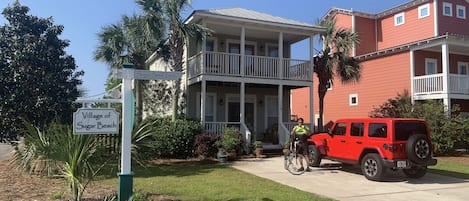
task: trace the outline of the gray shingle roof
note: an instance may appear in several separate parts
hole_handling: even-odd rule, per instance
[[[272,15],[255,11],[247,9],[236,7],[232,8],[213,9],[203,10],[197,10],[196,12],[231,17],[253,20],[268,22],[278,23],[292,25],[296,26],[315,27],[315,28],[320,27],[312,24],[301,22]]]

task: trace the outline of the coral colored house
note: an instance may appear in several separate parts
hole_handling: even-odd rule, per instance
[[[361,60],[362,74],[360,83],[342,85],[339,79],[334,81],[325,98],[324,117],[324,123],[340,118],[351,117],[367,117],[372,110],[405,90],[409,91],[413,101],[430,100],[442,100],[450,110],[457,103],[461,108],[461,114],[469,116],[469,17],[467,13],[469,9],[469,0],[415,0],[377,14],[334,8],[329,10],[323,19],[335,17],[338,26],[358,32],[361,43],[354,46],[354,55]],[[303,116],[306,122],[311,121],[310,116],[314,116],[316,123],[319,113],[317,93],[314,93],[314,115],[308,114],[309,108],[308,102],[303,99],[309,95],[308,89],[292,90],[292,115]],[[317,79],[314,79],[315,90],[317,90]]]

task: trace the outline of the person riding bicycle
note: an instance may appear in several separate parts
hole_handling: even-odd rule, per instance
[[[297,153],[303,154],[306,157],[307,161],[306,163],[310,160],[308,150],[307,139],[309,136],[309,127],[303,124],[304,122],[303,118],[298,118],[297,122],[298,124],[292,129],[290,138],[292,143],[294,143],[297,139],[299,142],[297,146]],[[307,167],[306,171],[311,171],[307,163],[306,165]],[[301,164],[302,167],[300,168],[301,172],[304,169],[303,164]]]

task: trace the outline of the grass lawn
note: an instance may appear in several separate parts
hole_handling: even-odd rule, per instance
[[[443,175],[465,179],[469,179],[469,165],[466,163],[458,162],[450,160],[439,159],[437,165],[435,166],[429,166],[429,172]]]
[[[237,170],[221,164],[187,164],[183,165],[180,164],[176,165],[156,165],[145,168],[138,168],[134,170],[135,175],[134,180],[134,188],[137,191],[143,191],[149,193],[154,193],[174,196],[184,201],[207,200],[235,200],[239,201],[248,200],[257,200],[261,201],[276,200],[293,200],[297,201],[326,200],[332,200],[309,193],[305,192],[262,178]],[[103,179],[101,182],[117,185],[116,179]]]

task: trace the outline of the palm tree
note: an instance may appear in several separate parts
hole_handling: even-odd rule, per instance
[[[172,67],[174,71],[183,71],[183,54],[186,37],[190,36],[194,36],[200,40],[204,39],[209,33],[209,30],[203,26],[198,24],[185,24],[181,16],[184,9],[191,4],[191,0],[164,0],[164,11],[169,28],[169,33],[167,42],[169,46],[170,53],[169,58],[169,62]],[[172,117],[173,121],[175,120],[179,110],[179,105],[178,107],[179,100],[181,79],[175,80],[175,86],[172,97],[172,108],[173,112]],[[154,0],[145,0],[148,1],[156,1]]]
[[[148,57],[158,48],[162,40],[164,32],[164,23],[161,10],[161,5],[156,1],[153,5],[148,5],[147,9],[151,8],[153,12],[151,13],[144,12],[144,15],[123,16],[119,23],[103,27],[102,31],[98,34],[99,40],[99,44],[94,56],[95,60],[101,60],[107,63],[112,68],[120,68],[124,62],[129,62],[133,63],[136,69],[147,69],[145,62]],[[135,124],[138,125],[142,118],[143,99],[142,94],[143,85],[142,81],[134,80],[134,84],[136,93],[136,113]]]
[[[319,105],[319,126],[318,124],[319,131],[323,131],[324,98],[327,92],[327,87],[328,83],[333,81],[336,76],[345,84],[348,83],[358,82],[361,74],[360,69],[360,62],[355,58],[351,56],[350,52],[353,48],[353,45],[359,43],[358,34],[350,32],[342,28],[337,29],[335,19],[327,19],[319,22],[319,25],[325,27],[326,31],[319,35],[323,45],[322,53],[315,59],[315,66],[314,71],[317,76],[319,81],[318,85]]]

